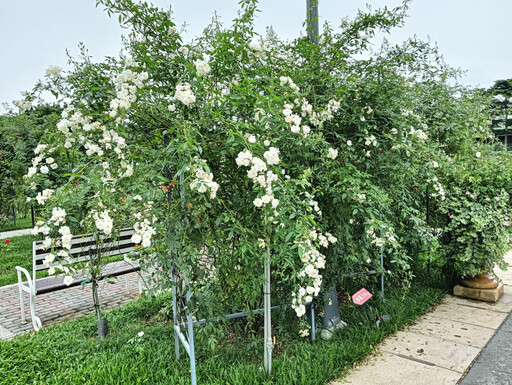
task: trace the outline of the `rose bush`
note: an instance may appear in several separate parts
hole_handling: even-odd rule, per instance
[[[257,1],[241,0],[241,13],[227,29],[216,18],[201,36],[185,44],[170,14],[147,4],[127,0],[98,2],[129,31],[121,56],[94,64],[84,48],[69,72],[51,72],[33,91],[52,89],[60,103],[67,103],[60,121],[38,148],[27,178],[39,187],[31,196],[46,207],[46,220],[35,229],[46,235],[48,247],[52,247],[58,235],[91,232],[104,235],[126,226],[134,226],[137,232],[132,239],[145,249],[155,290],[169,289],[172,268],[190,279],[194,288],[191,309],[206,317],[261,306],[264,255],[271,253],[273,296],[281,303],[290,303],[300,318],[322,288],[342,284],[342,274],[377,267],[383,253],[387,274],[401,284],[411,278],[410,260],[428,243],[425,234],[432,234],[432,223],[426,224],[426,188],[429,184],[433,208],[441,214],[456,192],[450,188],[450,169],[460,170],[477,147],[488,151],[492,144],[480,94],[448,83],[458,72],[448,67],[432,45],[412,39],[397,47],[384,43],[379,51],[372,50],[370,43],[377,29],[386,32],[403,23],[407,6],[358,14],[353,21],[344,20],[338,33],[327,25],[317,46],[302,37],[291,42],[281,41],[270,28],[265,36],[256,34],[253,24]],[[54,187],[47,177],[52,169],[66,171],[67,182]],[[436,224],[444,224],[440,215]]]

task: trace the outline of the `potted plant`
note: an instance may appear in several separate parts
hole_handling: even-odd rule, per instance
[[[453,262],[454,271],[462,278],[462,286],[484,289],[492,289],[497,287],[498,283],[492,275],[496,266],[502,269],[506,269],[504,255],[508,250],[510,217],[509,210],[509,195],[504,189],[493,189],[488,186],[472,186],[468,184],[465,189],[458,187],[451,187],[446,194],[446,198],[440,208],[441,213],[445,216],[446,224],[441,238],[442,250],[448,259]]]

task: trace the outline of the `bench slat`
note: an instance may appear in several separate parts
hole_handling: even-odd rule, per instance
[[[64,249],[63,247],[55,247],[54,252],[56,253],[61,250],[65,250],[69,255],[71,257],[79,256],[85,253],[88,255],[93,252],[97,249],[97,245],[95,244],[90,245],[72,248],[71,250]],[[126,239],[119,242],[114,242],[104,243],[101,248],[102,250],[121,249],[125,249],[128,247],[132,247],[135,245],[130,239]],[[42,261],[46,258],[46,256],[51,254],[51,250],[48,250],[40,254],[35,257],[37,262]]]
[[[79,235],[73,235],[71,241],[72,249],[77,247],[89,245],[96,244],[96,242],[90,234],[85,236]],[[134,233],[134,229],[124,229],[120,232],[119,237],[114,238],[113,236],[101,236],[100,240],[101,239],[107,242],[112,241],[119,239],[129,239]],[[37,255],[46,253],[47,249],[43,249],[43,240],[39,240],[34,242],[34,250]]]
[[[89,278],[88,274],[84,275],[78,274],[73,277],[73,282],[69,285],[65,285],[63,281],[65,276],[61,275],[54,277],[50,277],[39,279],[37,280],[36,295],[61,290],[66,288],[80,285],[84,280]],[[133,266],[123,261],[108,264],[102,271],[98,279],[103,279],[108,276],[112,277],[119,276],[140,270],[140,266],[138,264]],[[23,285],[28,286],[28,282]]]
[[[131,237],[134,233],[134,229],[122,229],[117,239],[110,236],[102,236],[104,243],[101,248],[102,252],[102,256],[106,257],[127,254],[135,250],[135,244],[131,241]],[[73,262],[69,263],[65,261],[58,261],[58,263],[65,265],[89,261],[90,255],[96,252],[97,246],[91,235],[89,234],[85,236],[79,235],[73,237],[71,250],[65,249],[68,253]],[[45,266],[44,261],[47,256],[51,254],[51,250],[42,250],[42,241],[35,241],[33,247],[34,251],[33,256],[33,269],[36,271],[48,270],[50,266]],[[55,253],[63,249],[63,246],[53,248]]]
[[[54,248],[54,252],[56,253],[62,250],[66,251],[70,257],[78,256],[85,253],[89,254],[97,249],[96,245],[90,245],[69,250],[58,247]],[[116,242],[112,242],[107,244],[103,244],[100,249],[105,250],[109,250],[117,248],[120,249],[124,249],[131,246],[133,247],[135,244],[128,239],[118,243]],[[43,254],[36,256],[36,261],[43,261],[47,256],[51,254],[51,251],[48,251]]]

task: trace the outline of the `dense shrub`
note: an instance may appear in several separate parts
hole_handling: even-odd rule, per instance
[[[498,211],[501,216],[507,208],[507,180],[487,172],[496,163],[488,120],[483,110],[486,99],[479,92],[450,84],[460,74],[446,65],[435,47],[412,38],[398,47],[384,43],[379,51],[370,49],[375,30],[387,32],[403,23],[407,6],[358,14],[353,21],[344,21],[338,32],[326,25],[318,47],[302,37],[291,42],[280,41],[271,29],[262,37],[252,28],[257,1],[241,0],[241,14],[228,29],[215,19],[199,38],[185,44],[169,14],[142,2],[100,0],[109,15],[116,15],[129,32],[122,56],[94,64],[85,52],[68,73],[53,72],[35,90],[49,89],[70,102],[57,126],[38,149],[38,160],[29,171],[30,180],[38,183],[38,201],[46,204],[48,221],[39,225],[47,234],[48,246],[54,245],[57,235],[72,231],[106,233],[122,226],[136,226],[135,240],[147,251],[147,264],[158,266],[154,278],[162,289],[170,287],[169,275],[173,267],[193,281],[196,310],[217,314],[240,308],[260,307],[264,256],[271,254],[273,294],[281,302],[291,302],[299,317],[305,313],[304,305],[318,295],[320,287],[341,284],[342,273],[379,267],[380,254],[384,255],[386,275],[395,283],[407,283],[412,276],[410,265],[414,257],[437,239],[435,227],[445,231],[440,241],[451,258],[460,255],[451,241],[461,229],[448,215],[463,184],[470,180],[477,191],[502,198]],[[53,186],[44,163],[49,158],[69,173],[67,183]],[[427,185],[433,214],[430,224],[426,222]],[[505,233],[501,227],[492,240],[503,242]],[[475,174],[466,174],[469,163],[474,165]],[[471,207],[462,206],[457,209],[465,214]],[[492,251],[502,251],[502,242]],[[461,268],[460,273],[475,272]]]

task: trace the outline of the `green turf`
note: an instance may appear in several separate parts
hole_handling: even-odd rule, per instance
[[[36,334],[21,336],[9,341],[0,341],[0,384],[109,384],[190,384],[190,368],[186,354],[181,347],[182,360],[178,362],[174,359],[174,338],[172,329],[161,310],[170,300],[169,295],[156,298],[142,298],[108,314],[111,333],[103,341],[95,338],[95,321],[93,317],[86,317],[46,328]],[[217,327],[217,333],[224,333],[227,337],[213,348],[208,347],[207,339],[212,326],[196,328],[196,344],[198,384],[279,384],[324,385],[372,352],[374,346],[386,335],[395,331],[420,314],[425,312],[443,296],[443,291],[436,289],[413,286],[408,292],[398,289],[389,293],[385,303],[380,303],[376,298],[367,315],[356,305],[343,305],[341,317],[350,323],[330,341],[318,341],[313,344],[306,339],[301,339],[288,331],[297,325],[291,310],[285,316],[274,316],[278,344],[274,354],[272,376],[267,379],[263,367],[263,340],[261,330],[257,327],[253,333],[239,333],[243,328],[238,327],[244,320],[234,321]],[[393,319],[381,329],[375,327],[374,316],[389,312]],[[145,332],[141,338],[137,334],[141,331]]]
[[[14,226],[14,221],[13,223],[12,218],[5,223],[4,224],[4,225],[0,227],[0,232],[2,232],[20,229],[32,228],[32,222],[31,217],[29,214],[27,217],[23,218],[16,218],[16,226]]]
[[[15,266],[20,266],[26,268],[30,273],[32,270],[32,245],[33,241],[37,240],[37,237],[30,235],[26,235],[24,236],[19,236],[10,238],[10,242],[6,244],[4,239],[0,240],[0,286],[11,284],[17,282],[17,274]]]

